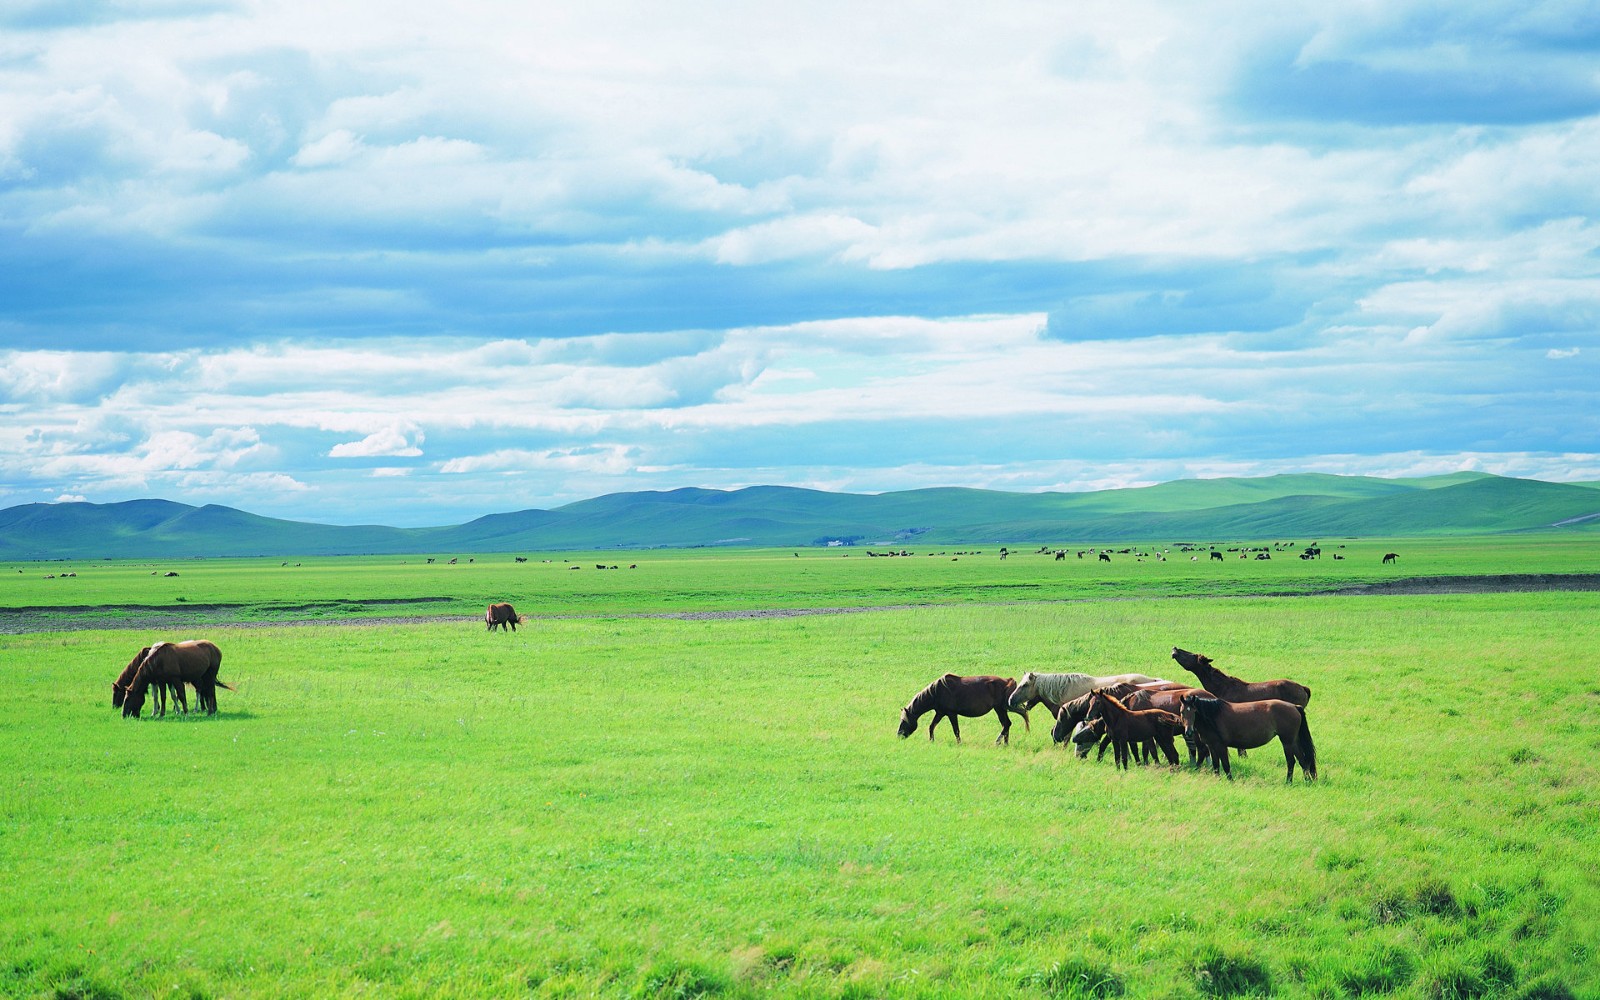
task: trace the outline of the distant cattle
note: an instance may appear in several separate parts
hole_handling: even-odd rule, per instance
[[[1213,561],[1223,561],[1224,557],[1221,552],[1213,550],[1210,554],[1210,559]]]
[[[514,561],[517,563],[525,563],[529,560],[525,557],[516,556],[518,557],[514,557]]]
[[[1112,561],[1110,555],[1107,553],[1101,552],[1098,556],[1099,561],[1108,563]]]

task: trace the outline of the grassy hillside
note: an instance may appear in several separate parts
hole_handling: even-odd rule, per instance
[[[700,489],[614,494],[559,507],[490,515],[459,526],[407,529],[378,526],[331,526],[279,520],[213,505],[197,508],[158,499],[110,504],[33,504],[0,511],[0,559],[195,557],[422,553],[448,551],[555,551],[712,545],[809,546],[836,540],[856,544],[1089,544],[1105,542],[1395,536],[1521,531],[1560,527],[1588,532],[1600,525],[1600,499],[1592,487],[1470,474],[1407,480],[1312,475],[1181,481],[1151,487],[1075,494],[1025,494],[950,488],[863,495],[774,487],[724,491]]]

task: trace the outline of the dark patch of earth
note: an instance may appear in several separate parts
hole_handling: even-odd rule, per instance
[[[296,619],[257,621],[238,618],[236,612],[250,606],[238,604],[188,604],[170,610],[128,605],[38,608],[0,608],[0,634],[94,630],[151,630],[185,628],[259,628],[289,626],[394,626],[482,620],[480,616],[430,615]],[[1600,591],[1600,574],[1501,574],[1497,575],[1409,578],[1314,591],[1284,592],[1224,596],[1367,596],[1468,594],[1558,591]],[[926,603],[920,604],[577,615],[528,615],[529,621],[592,618],[651,618],[689,620],[767,619],[907,610],[948,605]],[[340,607],[437,603],[444,598],[411,598],[349,602],[322,602],[278,610],[334,610]],[[100,617],[106,612],[117,612],[114,617]]]

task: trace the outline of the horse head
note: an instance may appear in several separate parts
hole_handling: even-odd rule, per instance
[[[1194,653],[1175,646],[1172,650],[1171,657],[1185,669],[1197,674],[1204,669],[1212,668],[1213,662],[1210,658],[1202,654]]]
[[[1036,674],[1030,671],[1025,673],[1020,680],[1013,682],[1012,689],[1007,701],[1007,709],[1011,711],[1024,712],[1039,700],[1036,695]]]
[[[898,736],[903,739],[908,737],[917,730],[917,723],[915,718],[911,714],[909,706],[906,707],[902,709],[902,713],[898,729]]]

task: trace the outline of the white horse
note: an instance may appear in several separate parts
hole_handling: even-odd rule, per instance
[[[1095,689],[1121,683],[1142,684],[1170,682],[1138,673],[1098,676],[1076,673],[1037,673],[1029,671],[1022,676],[1009,700],[1008,709],[1019,712],[1043,702],[1054,716],[1062,705]]]

